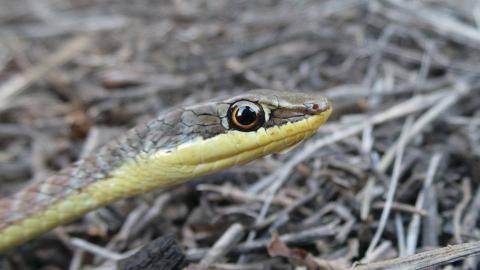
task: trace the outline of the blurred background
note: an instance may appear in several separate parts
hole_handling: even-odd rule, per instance
[[[195,269],[347,269],[359,261],[368,269],[376,269],[370,263],[479,239],[480,177],[480,3],[476,1],[339,0],[303,1],[272,0],[258,1],[197,0],[149,1],[63,0],[0,0],[0,196],[9,195],[29,181],[42,179],[90,153],[113,137],[175,105],[191,104],[221,95],[230,95],[256,88],[309,92],[329,97],[335,106],[331,121],[312,139],[301,147],[284,155],[276,155],[167,191],[159,191],[116,203],[11,251],[1,262],[1,269],[112,269],[142,246],[161,236],[172,235],[185,255],[185,264]],[[212,258],[209,254],[216,240],[233,232],[236,236],[222,255]],[[478,269],[478,260],[472,257],[441,269]]]

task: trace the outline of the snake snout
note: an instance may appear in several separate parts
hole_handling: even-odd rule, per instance
[[[304,105],[306,108],[306,113],[312,114],[315,115],[325,112],[331,109],[331,105],[328,99],[321,97],[323,98],[321,98],[304,103]]]

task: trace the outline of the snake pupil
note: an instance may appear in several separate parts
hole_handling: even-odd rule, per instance
[[[243,131],[252,131],[256,130],[263,125],[264,121],[264,114],[263,110],[259,104],[245,100],[240,100],[231,105],[228,116],[231,127],[238,130]]]
[[[237,111],[236,117],[238,122],[243,125],[249,125],[255,122],[257,117],[257,113],[254,109],[249,106],[246,106],[239,108]]]

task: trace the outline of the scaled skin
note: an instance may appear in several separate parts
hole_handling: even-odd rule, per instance
[[[328,118],[331,112],[331,106],[325,98],[315,98],[304,94],[266,90],[258,90],[224,100],[216,100],[193,106],[173,110],[151,121],[146,125],[133,129],[124,137],[103,147],[98,153],[51,177],[42,182],[34,183],[11,197],[0,201],[0,252],[29,240],[57,226],[64,224],[93,210],[118,200],[155,189],[168,187],[190,180],[195,177],[220,171],[231,166],[248,162],[272,153],[280,152],[298,143],[313,134]],[[265,112],[265,125],[256,131],[246,132],[232,130],[227,119],[227,112],[230,105],[239,100],[248,100],[260,104]]]

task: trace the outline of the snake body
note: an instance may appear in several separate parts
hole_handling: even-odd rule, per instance
[[[77,162],[70,167],[42,181],[35,182],[9,197],[0,200],[0,251],[4,251],[36,237],[41,234],[84,215],[88,212],[118,200],[155,189],[168,187],[190,180],[195,177],[216,172],[237,164],[242,164],[272,153],[279,152],[296,144],[313,134],[328,118],[331,112],[331,107],[327,99],[298,93],[267,90],[255,90],[231,98],[214,100],[183,108],[172,109],[147,123],[130,130],[122,137],[109,143],[90,156]],[[234,124],[236,120],[232,122],[232,106],[240,101],[253,103],[261,112],[255,126],[250,125],[245,131]],[[251,121],[252,113],[243,109],[234,113],[247,113],[242,122]]]

